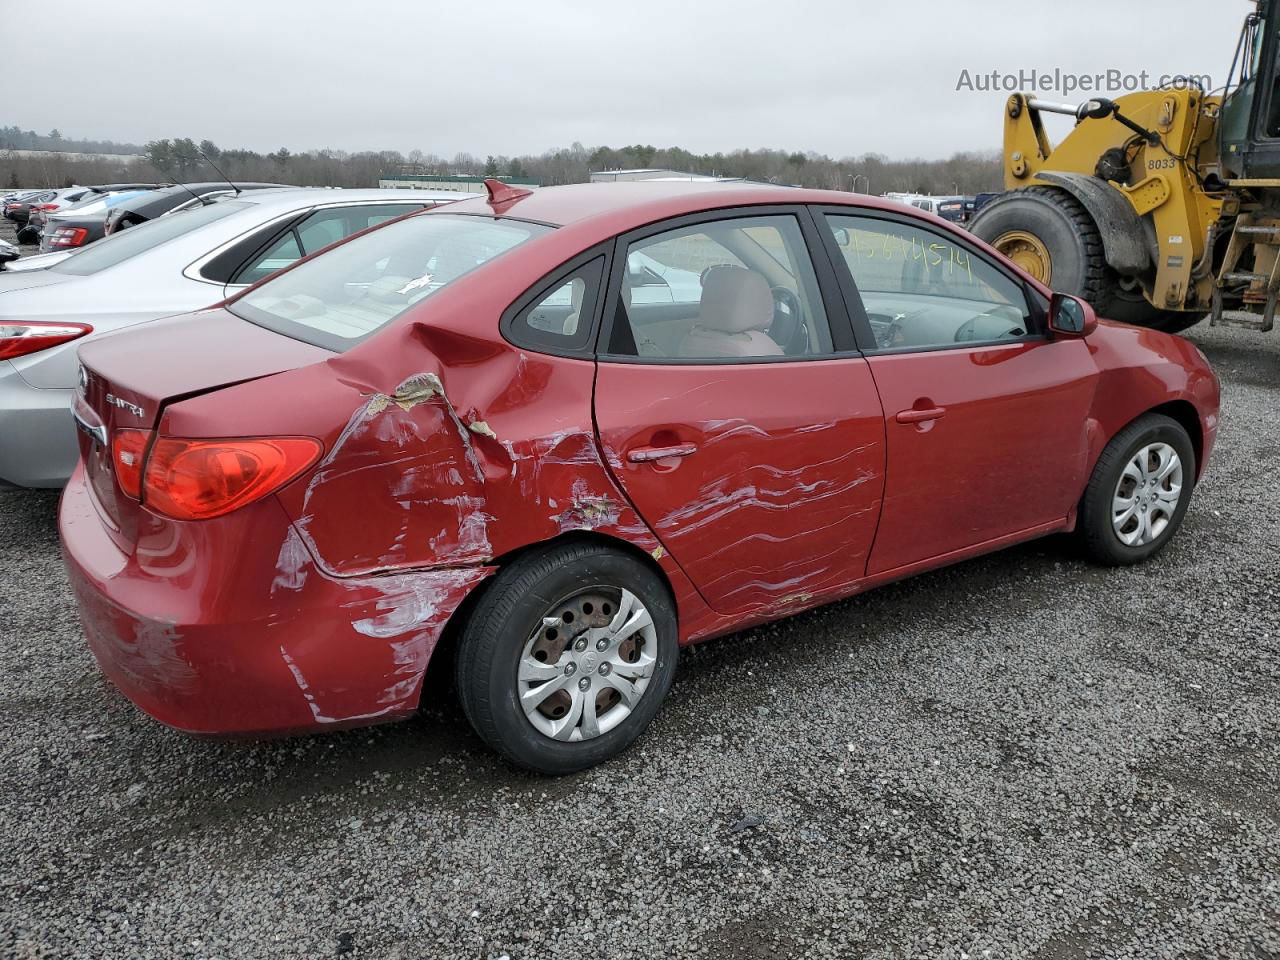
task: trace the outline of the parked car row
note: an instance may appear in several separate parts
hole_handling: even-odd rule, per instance
[[[24,244],[38,244],[42,252],[63,251],[87,245],[114,231],[127,228],[176,210],[207,202],[215,197],[250,190],[286,186],[282,184],[216,181],[209,183],[175,184],[135,183],[75,187],[52,191],[33,191],[4,198],[3,216],[23,225],[18,229],[17,239]]]
[[[0,475],[54,486],[66,476],[72,419],[80,456],[60,503],[59,530],[85,633],[103,672],[144,712],[180,730],[211,734],[313,731],[395,720],[418,709],[425,671],[447,641],[463,710],[482,738],[515,763],[549,774],[582,769],[622,751],[653,719],[672,682],[680,647],[1020,541],[1072,529],[1099,563],[1134,564],[1163,549],[1178,528],[1213,447],[1218,423],[1219,382],[1195,346],[1178,337],[1099,320],[1085,301],[1052,292],[962,229],[898,204],[845,193],[686,183],[591,184],[527,191],[488,181],[488,195],[414,213],[438,198],[393,191],[254,191],[153,221],[107,238],[51,267],[0,279]]]
[[[979,210],[999,194],[987,192],[971,196],[951,196],[935,197],[903,193],[886,193],[884,198],[905,204],[939,216],[950,222],[963,225],[969,223]]]

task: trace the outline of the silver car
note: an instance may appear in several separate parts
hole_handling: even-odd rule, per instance
[[[464,196],[454,192],[387,190],[290,189],[249,191],[111,235],[42,269],[0,272],[0,482],[27,487],[61,487],[70,476],[79,454],[70,408],[78,374],[77,348],[89,339],[127,327],[205,307],[327,245],[382,221]]]

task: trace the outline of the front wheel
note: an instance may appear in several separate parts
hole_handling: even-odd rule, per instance
[[[1106,446],[1099,458],[1080,504],[1078,531],[1088,554],[1097,562],[1108,565],[1127,565],[1144,561],[1165,547],[1179,528],[1189,504],[1196,474],[1195,450],[1185,429],[1175,420],[1159,414],[1146,414],[1119,432]]]
[[[600,544],[569,544],[533,551],[501,571],[480,599],[464,627],[458,653],[456,677],[462,709],[479,735],[492,747],[517,765],[545,774],[566,774],[595,765],[621,752],[639,736],[655,716],[672,683],[678,655],[676,614],[669,592],[654,571],[640,560]]]

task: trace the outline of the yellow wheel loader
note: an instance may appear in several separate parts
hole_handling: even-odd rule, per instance
[[[1005,192],[980,209],[969,229],[1054,289],[1086,298],[1102,316],[1172,332],[1186,329],[1208,315],[1212,322],[1268,331],[1274,327],[1280,278],[1280,0],[1257,0],[1256,10],[1246,18],[1224,95],[1211,95],[1192,80],[1176,81],[1167,89],[1134,93],[1112,100],[1096,98],[1078,106],[1049,103],[1019,92],[1006,103],[1004,137]],[[1074,115],[1077,125],[1057,146],[1051,145],[1042,123],[1045,112]]]

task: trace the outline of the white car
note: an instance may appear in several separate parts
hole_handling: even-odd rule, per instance
[[[252,191],[149,222],[112,235],[39,269],[0,272],[0,481],[19,486],[60,487],[67,481],[79,454],[70,409],[78,377],[77,347],[88,340],[127,327],[203,308],[338,240],[395,217],[461,198],[455,191],[287,189]]]

